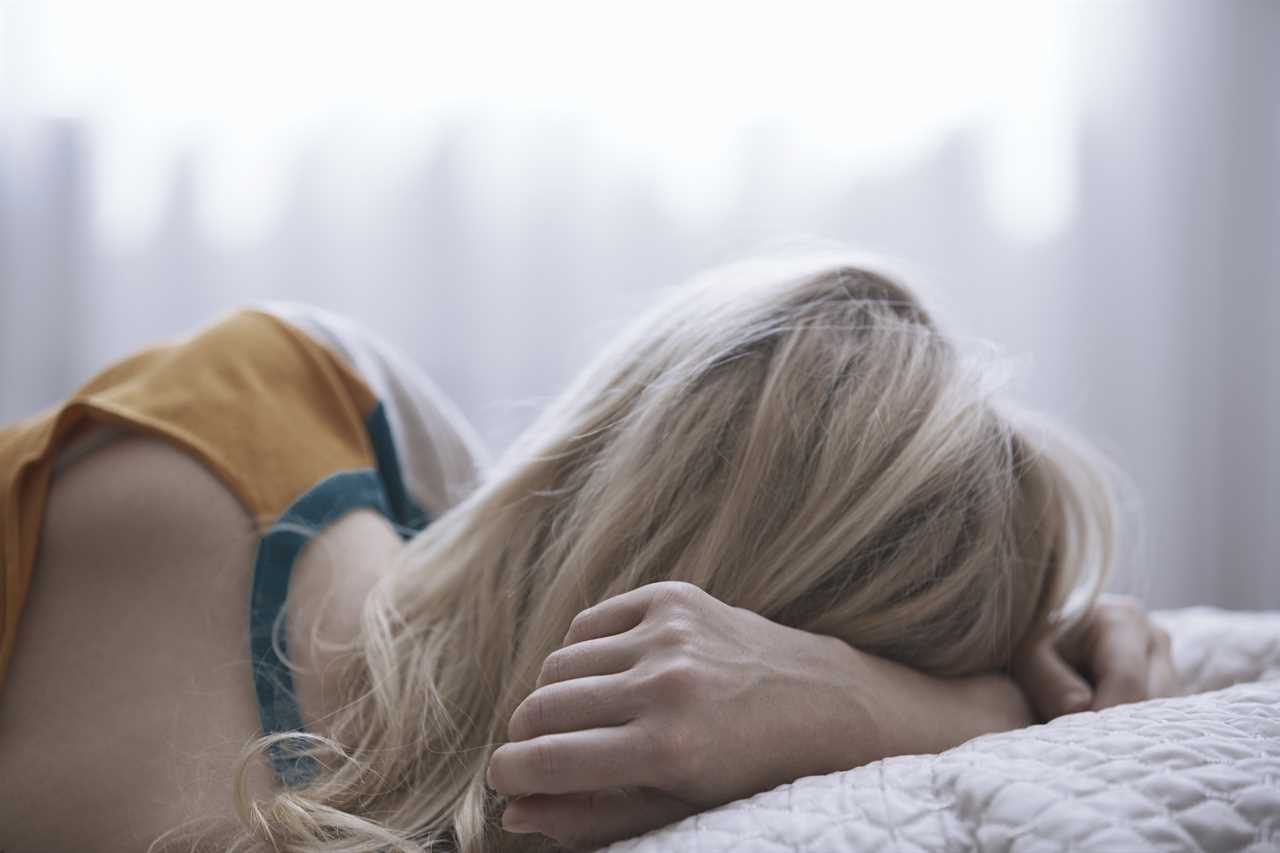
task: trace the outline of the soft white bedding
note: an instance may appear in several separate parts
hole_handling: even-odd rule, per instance
[[[806,778],[687,819],[660,830],[610,846],[607,853],[757,851],[761,853],[839,853],[861,851],[1199,851],[1280,851],[1280,613],[1233,613],[1204,607],[1156,614],[1173,637],[1173,654],[1191,694],[1065,717],[1046,725],[978,738],[943,754],[895,757],[841,773]]]

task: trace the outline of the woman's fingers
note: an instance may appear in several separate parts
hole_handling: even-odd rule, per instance
[[[508,728],[508,740],[521,741],[544,735],[621,725],[634,718],[633,692],[628,690],[626,682],[616,674],[577,678],[540,687],[525,698],[512,715]]]
[[[658,778],[661,761],[655,761],[651,742],[636,725],[628,725],[541,736],[500,746],[492,755],[488,767],[487,782],[495,791],[508,796],[586,792],[612,787],[629,786],[659,787],[664,780]]]
[[[1049,638],[1038,642],[1015,662],[1015,678],[1027,695],[1040,718],[1046,721],[1068,714],[1088,709],[1094,692],[1080,674],[1061,657]]]
[[[1172,661],[1170,635],[1151,620],[1139,602],[1129,596],[1103,595],[1083,619],[1052,646],[1042,639],[1014,661],[1014,674],[1039,714],[1046,719],[1087,708],[1099,710],[1118,705],[1181,693],[1181,681]],[[1091,688],[1093,701],[1080,705],[1080,695],[1086,696]],[[1088,673],[1092,688],[1081,677],[1080,672]]]
[[[1134,615],[1123,608],[1117,608],[1099,621],[1090,656],[1090,664],[1096,686],[1093,709],[1098,710],[1120,704],[1147,700],[1150,630],[1140,609]]]
[[[554,839],[563,845],[579,849],[594,848],[668,824],[694,813],[698,808],[655,790],[643,788],[611,788],[584,793],[553,796],[533,795],[512,801],[507,807],[502,820],[504,829],[513,832],[537,832]]]
[[[1150,637],[1149,651],[1148,693],[1152,697],[1165,697],[1179,695],[1182,690],[1182,683],[1173,662],[1170,637],[1162,628],[1154,627]]]
[[[544,661],[536,684],[537,688],[588,676],[605,675],[623,672],[633,666],[641,656],[643,650],[625,633],[618,637],[611,636],[578,642],[553,651]]]
[[[648,584],[612,597],[578,613],[572,622],[562,644],[566,646],[583,641],[622,633],[638,625],[652,608],[671,602],[689,603],[695,599],[707,597],[707,593],[692,584],[675,581],[663,581]]]

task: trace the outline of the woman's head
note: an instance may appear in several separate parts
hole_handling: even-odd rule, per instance
[[[532,627],[567,605],[576,610],[618,592],[660,579],[689,580],[717,597],[791,625],[840,637],[861,648],[943,675],[1002,668],[1017,644],[1063,604],[1069,591],[1102,574],[1110,548],[1110,499],[1091,466],[1047,430],[1021,424],[992,397],[988,365],[961,355],[908,290],[887,276],[836,261],[749,262],[716,271],[661,305],[614,348],[536,429],[511,461],[521,489],[510,495],[514,512],[544,519],[539,547],[527,563],[510,566],[512,594],[527,597]]]
[[[980,364],[958,352],[908,290],[885,275],[839,261],[812,259],[741,264],[708,274],[665,301],[615,342],[518,442],[483,486],[408,546],[404,560],[366,602],[360,647],[351,664],[352,701],[337,730],[352,759],[293,800],[383,816],[385,826],[451,834],[462,850],[492,849],[492,801],[482,778],[489,754],[504,739],[507,719],[533,686],[543,659],[558,646],[575,613],[611,595],[661,579],[689,580],[721,600],[934,673],[951,675],[1004,668],[1018,644],[1040,629],[1075,589],[1091,590],[1106,571],[1111,551],[1111,500],[1096,470],[1060,436],[1020,420],[994,400]]]

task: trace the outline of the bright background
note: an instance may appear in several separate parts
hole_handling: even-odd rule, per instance
[[[989,341],[1018,362],[1021,397],[1077,427],[1118,461],[1134,482],[1126,519],[1132,542],[1118,586],[1160,604],[1280,607],[1280,351],[1280,5],[1269,0],[1082,3],[489,3],[116,0],[0,0],[0,421],[49,405],[110,359],[260,297],[305,300],[349,313],[409,351],[456,400],[496,451],[506,445],[607,337],[662,290],[701,268],[797,238],[826,238],[898,259],[924,282],[954,334]]]

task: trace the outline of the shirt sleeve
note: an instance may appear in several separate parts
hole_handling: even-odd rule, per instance
[[[417,364],[383,339],[341,314],[305,304],[288,302],[266,302],[253,306],[298,328],[340,356],[356,372],[382,402],[396,446],[401,450],[406,489],[413,500],[436,516],[460,502],[478,486],[490,463],[490,456],[478,434],[456,406]]]

